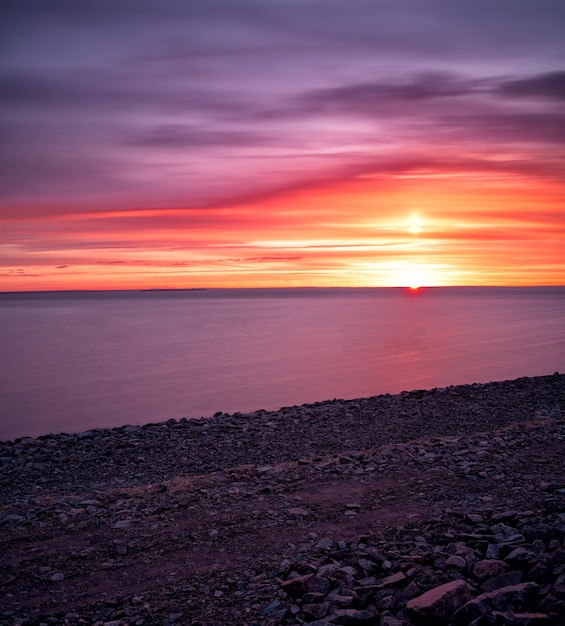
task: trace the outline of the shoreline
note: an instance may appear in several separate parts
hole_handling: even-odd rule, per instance
[[[8,439],[0,439],[0,445],[11,445],[26,440],[42,440],[54,438],[83,438],[94,434],[107,435],[121,432],[125,429],[145,429],[192,422],[212,422],[226,420],[247,420],[266,415],[276,418],[286,415],[300,416],[305,415],[309,417],[312,411],[317,412],[333,405],[350,406],[357,410],[357,404],[370,405],[369,410],[374,410],[374,404],[383,399],[394,398],[398,397],[408,399],[422,397],[437,396],[444,393],[448,395],[452,389],[456,395],[466,390],[475,391],[479,388],[484,388],[488,391],[501,385],[506,387],[499,390],[503,395],[513,391],[507,385],[515,386],[523,384],[527,385],[532,383],[536,385],[565,376],[558,371],[552,374],[537,376],[525,376],[513,379],[491,381],[483,383],[469,383],[422,389],[405,390],[398,393],[385,393],[348,399],[340,398],[329,399],[296,405],[283,406],[278,409],[262,409],[246,412],[239,411],[232,413],[219,411],[211,415],[196,417],[171,418],[155,421],[150,421],[142,424],[126,423],[115,426],[105,426],[89,428],[83,431],[71,432],[65,431],[46,433],[38,435],[22,435]]]
[[[0,625],[79,624],[283,624],[378,624],[390,626],[445,622],[439,607],[422,607],[424,593],[451,584],[457,588],[459,623],[530,623],[514,615],[538,612],[540,624],[560,624],[565,612],[565,374],[346,400],[333,400],[269,411],[105,429],[0,442],[0,527],[5,548],[0,564],[4,600],[0,607]],[[516,587],[512,601],[505,599],[509,587]],[[475,571],[482,560],[489,572]]]

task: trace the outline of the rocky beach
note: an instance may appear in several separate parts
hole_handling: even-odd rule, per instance
[[[564,625],[565,617],[565,374],[409,392],[350,400],[334,400],[242,415],[217,413],[214,417],[28,438],[0,442],[0,626],[94,624],[98,626],[199,625],[377,625],[381,626],[456,625]]]

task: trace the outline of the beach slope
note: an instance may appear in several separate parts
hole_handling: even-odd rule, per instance
[[[131,624],[377,624],[388,626],[419,624],[564,624],[565,612],[565,375],[555,375],[348,400],[335,400],[243,415],[218,414],[210,419],[185,420],[0,442],[0,625],[93,624],[112,626]]]

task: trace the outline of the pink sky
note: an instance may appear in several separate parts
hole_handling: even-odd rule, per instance
[[[213,0],[199,6],[179,1],[59,2],[6,3],[3,7],[0,118],[4,145],[0,158],[0,287],[2,291],[115,288],[289,286],[518,285],[565,284],[565,47],[562,42],[565,6],[550,0],[514,2],[511,14],[504,3],[409,2],[411,9],[388,2]]]

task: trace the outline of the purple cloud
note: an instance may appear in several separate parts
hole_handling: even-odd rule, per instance
[[[431,145],[430,153],[456,153],[462,142],[483,142],[485,151],[514,152],[520,139],[531,146],[532,159],[543,165],[545,152],[563,141],[561,114],[551,109],[552,102],[563,101],[562,40],[565,5],[551,0],[515,0],[510,11],[498,2],[483,8],[471,0],[427,2],[409,0],[404,4],[367,0],[290,2],[286,0],[208,0],[205,4],[173,0],[101,0],[78,3],[73,0],[4,0],[0,25],[0,132],[4,141],[0,161],[0,181],[5,211],[21,205],[68,205],[81,212],[88,203],[124,206],[207,206],[328,180],[342,172],[362,172],[379,162],[407,160]],[[513,110],[517,100],[524,103],[524,110]]]
[[[552,72],[526,78],[511,80],[500,85],[499,92],[505,96],[523,98],[536,98],[561,101],[565,99],[565,72]]]

